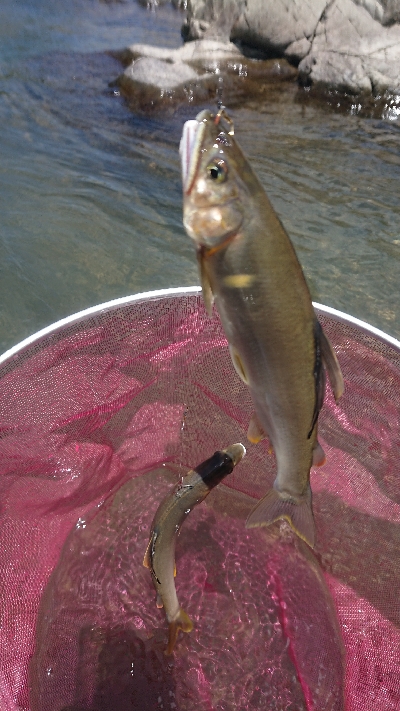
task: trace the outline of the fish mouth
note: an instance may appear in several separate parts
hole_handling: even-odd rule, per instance
[[[200,158],[200,148],[206,127],[204,121],[200,122],[196,119],[185,121],[179,148],[181,160],[182,178],[183,190],[188,195],[192,189]]]
[[[201,148],[206,130],[206,126],[208,122],[212,122],[216,126],[223,127],[223,131],[230,135],[234,134],[233,122],[222,107],[216,116],[207,110],[203,110],[197,115],[196,119],[189,120],[184,123],[182,135],[180,142],[179,151],[181,159],[182,179],[183,189],[186,194],[190,194],[194,182],[201,155]]]

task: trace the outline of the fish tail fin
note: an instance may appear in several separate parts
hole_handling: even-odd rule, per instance
[[[184,610],[180,607],[179,611],[174,620],[169,623],[169,633],[168,644],[166,649],[165,654],[168,655],[172,654],[177,638],[179,630],[181,630],[188,633],[192,631],[193,627],[193,622]]]
[[[282,518],[288,522],[296,534],[312,548],[314,547],[315,537],[315,527],[311,504],[311,490],[304,496],[297,500],[285,497],[275,489],[271,489],[266,495],[255,507],[250,514],[246,522],[246,527],[250,528],[262,526],[267,526]]]

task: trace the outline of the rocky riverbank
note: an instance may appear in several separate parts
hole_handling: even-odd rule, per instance
[[[216,0],[189,0],[186,21],[183,28],[185,39],[216,38],[227,37],[231,40],[262,51],[272,56],[283,56],[298,67],[300,78],[304,83],[359,93],[379,94],[385,91],[400,95],[400,0],[311,0]]]
[[[313,99],[319,97],[336,108],[398,120],[400,112],[400,0],[302,0],[188,0],[186,19],[181,30],[186,43],[177,49],[141,44],[135,44],[115,54],[126,68],[116,81],[133,110],[146,112],[159,109],[174,109],[180,104],[197,104],[219,100],[231,106],[253,98],[272,96],[278,82],[297,82],[301,88],[297,98],[304,100],[304,88]]]

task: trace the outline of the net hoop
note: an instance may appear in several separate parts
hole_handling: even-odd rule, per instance
[[[83,321],[89,317],[113,310],[125,305],[130,305],[136,302],[149,301],[160,298],[181,296],[201,293],[201,287],[196,285],[188,287],[174,287],[143,292],[109,301],[83,310],[57,321],[33,334],[3,353],[0,357],[0,366],[13,359],[34,343],[46,336],[57,333],[66,326]],[[391,346],[400,354],[400,341],[370,324],[334,308],[313,302],[317,315],[325,314],[342,323],[355,326],[363,332],[376,338],[382,342]]]

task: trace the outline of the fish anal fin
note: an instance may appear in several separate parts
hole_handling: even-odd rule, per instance
[[[327,370],[330,382],[336,403],[337,403],[344,391],[344,380],[338,359],[328,338],[321,327],[320,339],[321,356]]]
[[[243,382],[247,385],[250,384],[243,364],[239,354],[234,346],[229,345],[229,349],[233,365],[237,373]]]
[[[204,253],[204,251],[200,248],[197,252],[197,258],[199,269],[202,292],[203,301],[207,312],[210,318],[212,318],[213,312],[213,306],[214,298],[210,281],[207,271],[206,263]]]
[[[250,514],[246,522],[246,527],[250,528],[263,526],[267,526],[282,518],[286,520],[297,535],[303,540],[312,548],[314,547],[315,537],[315,526],[311,506],[311,498],[310,494],[302,497],[297,500],[285,497],[276,490],[272,488],[266,495],[255,507]]]
[[[147,568],[151,569],[150,549],[151,547],[152,540],[152,536],[150,536],[150,539],[147,546],[144,557],[143,562],[143,566]]]
[[[178,613],[174,620],[169,623],[169,629],[168,644],[164,654],[168,655],[172,654],[173,650],[175,646],[179,630],[181,630],[187,633],[191,632],[193,628],[193,622],[184,610],[180,608]]]
[[[323,466],[326,462],[326,456],[324,451],[318,440],[317,440],[313,450],[313,454],[312,465],[318,467]]]
[[[267,436],[260,423],[256,413],[253,413],[248,427],[247,436],[248,439],[251,443],[256,444],[267,437]]]

